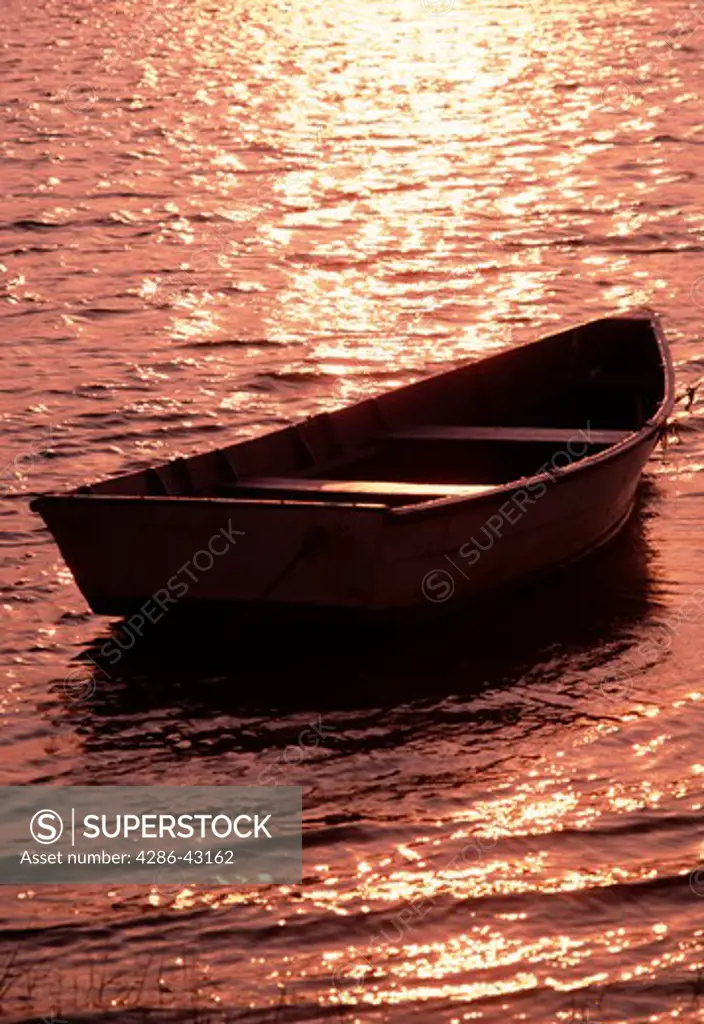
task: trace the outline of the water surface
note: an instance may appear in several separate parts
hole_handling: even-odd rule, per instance
[[[52,541],[26,507],[30,496],[248,436],[589,317],[643,305],[658,308],[672,343],[681,393],[702,376],[704,281],[701,159],[704,26],[699,8],[682,3],[409,0],[112,2],[3,0],[0,40],[0,314],[2,318],[0,564],[3,783],[255,783],[264,775],[305,787],[306,849],[303,885],[285,889],[6,891],[0,894],[0,1001],[7,1019],[37,1019],[144,1005],[251,1021],[652,1021],[700,1019],[702,912],[702,619],[692,602],[704,579],[701,399],[677,404],[677,435],[653,458],[637,519],[612,549],[568,578],[487,607],[481,620],[436,623],[368,651],[353,631],[332,643],[321,634],[245,634],[232,624],[155,629],[107,677],[91,676],[83,655],[105,640],[111,625],[89,614]],[[298,737],[314,722],[321,742],[302,753]]]

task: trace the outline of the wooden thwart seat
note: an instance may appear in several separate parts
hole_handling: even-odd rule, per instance
[[[273,500],[332,501],[360,504],[396,504],[413,503],[445,497],[465,496],[469,497],[495,489],[493,485],[401,482],[395,481],[343,480],[272,477],[248,477],[237,483],[222,483],[217,489],[219,495],[235,498],[269,498]]]
[[[539,443],[613,444],[618,443],[631,435],[632,431],[624,430],[581,428],[526,427],[504,426],[436,426],[428,425],[389,433],[383,438],[395,440],[444,441],[493,441]]]

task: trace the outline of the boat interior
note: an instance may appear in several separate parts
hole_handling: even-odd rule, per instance
[[[418,504],[452,496],[471,496],[535,475],[560,452],[569,452],[570,462],[582,460],[630,437],[654,417],[665,399],[669,381],[663,365],[663,354],[653,323],[648,317],[614,318],[593,322],[490,357],[342,409],[319,415],[252,440],[80,488],[80,493],[220,498],[243,501],[316,502],[393,507]]]

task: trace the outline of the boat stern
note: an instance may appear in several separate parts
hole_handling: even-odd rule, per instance
[[[373,604],[379,547],[387,511],[384,507],[182,498],[75,494],[38,497],[30,507],[45,521],[79,587],[94,613],[123,615],[145,606],[167,608],[177,604],[286,603],[363,608]]]

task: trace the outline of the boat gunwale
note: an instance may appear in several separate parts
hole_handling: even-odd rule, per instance
[[[272,507],[289,506],[295,509],[307,508],[331,510],[336,509],[353,509],[358,512],[388,513],[392,511],[392,507],[380,503],[316,501],[301,501],[294,499],[282,499],[234,498],[214,496],[101,494],[79,493],[72,491],[64,493],[48,493],[37,496],[30,504],[32,511],[41,513],[41,508],[53,503],[76,502],[104,503],[125,502],[146,503],[150,505],[178,503],[179,508],[187,503],[202,507],[206,505],[220,505],[231,508],[256,507]]]

